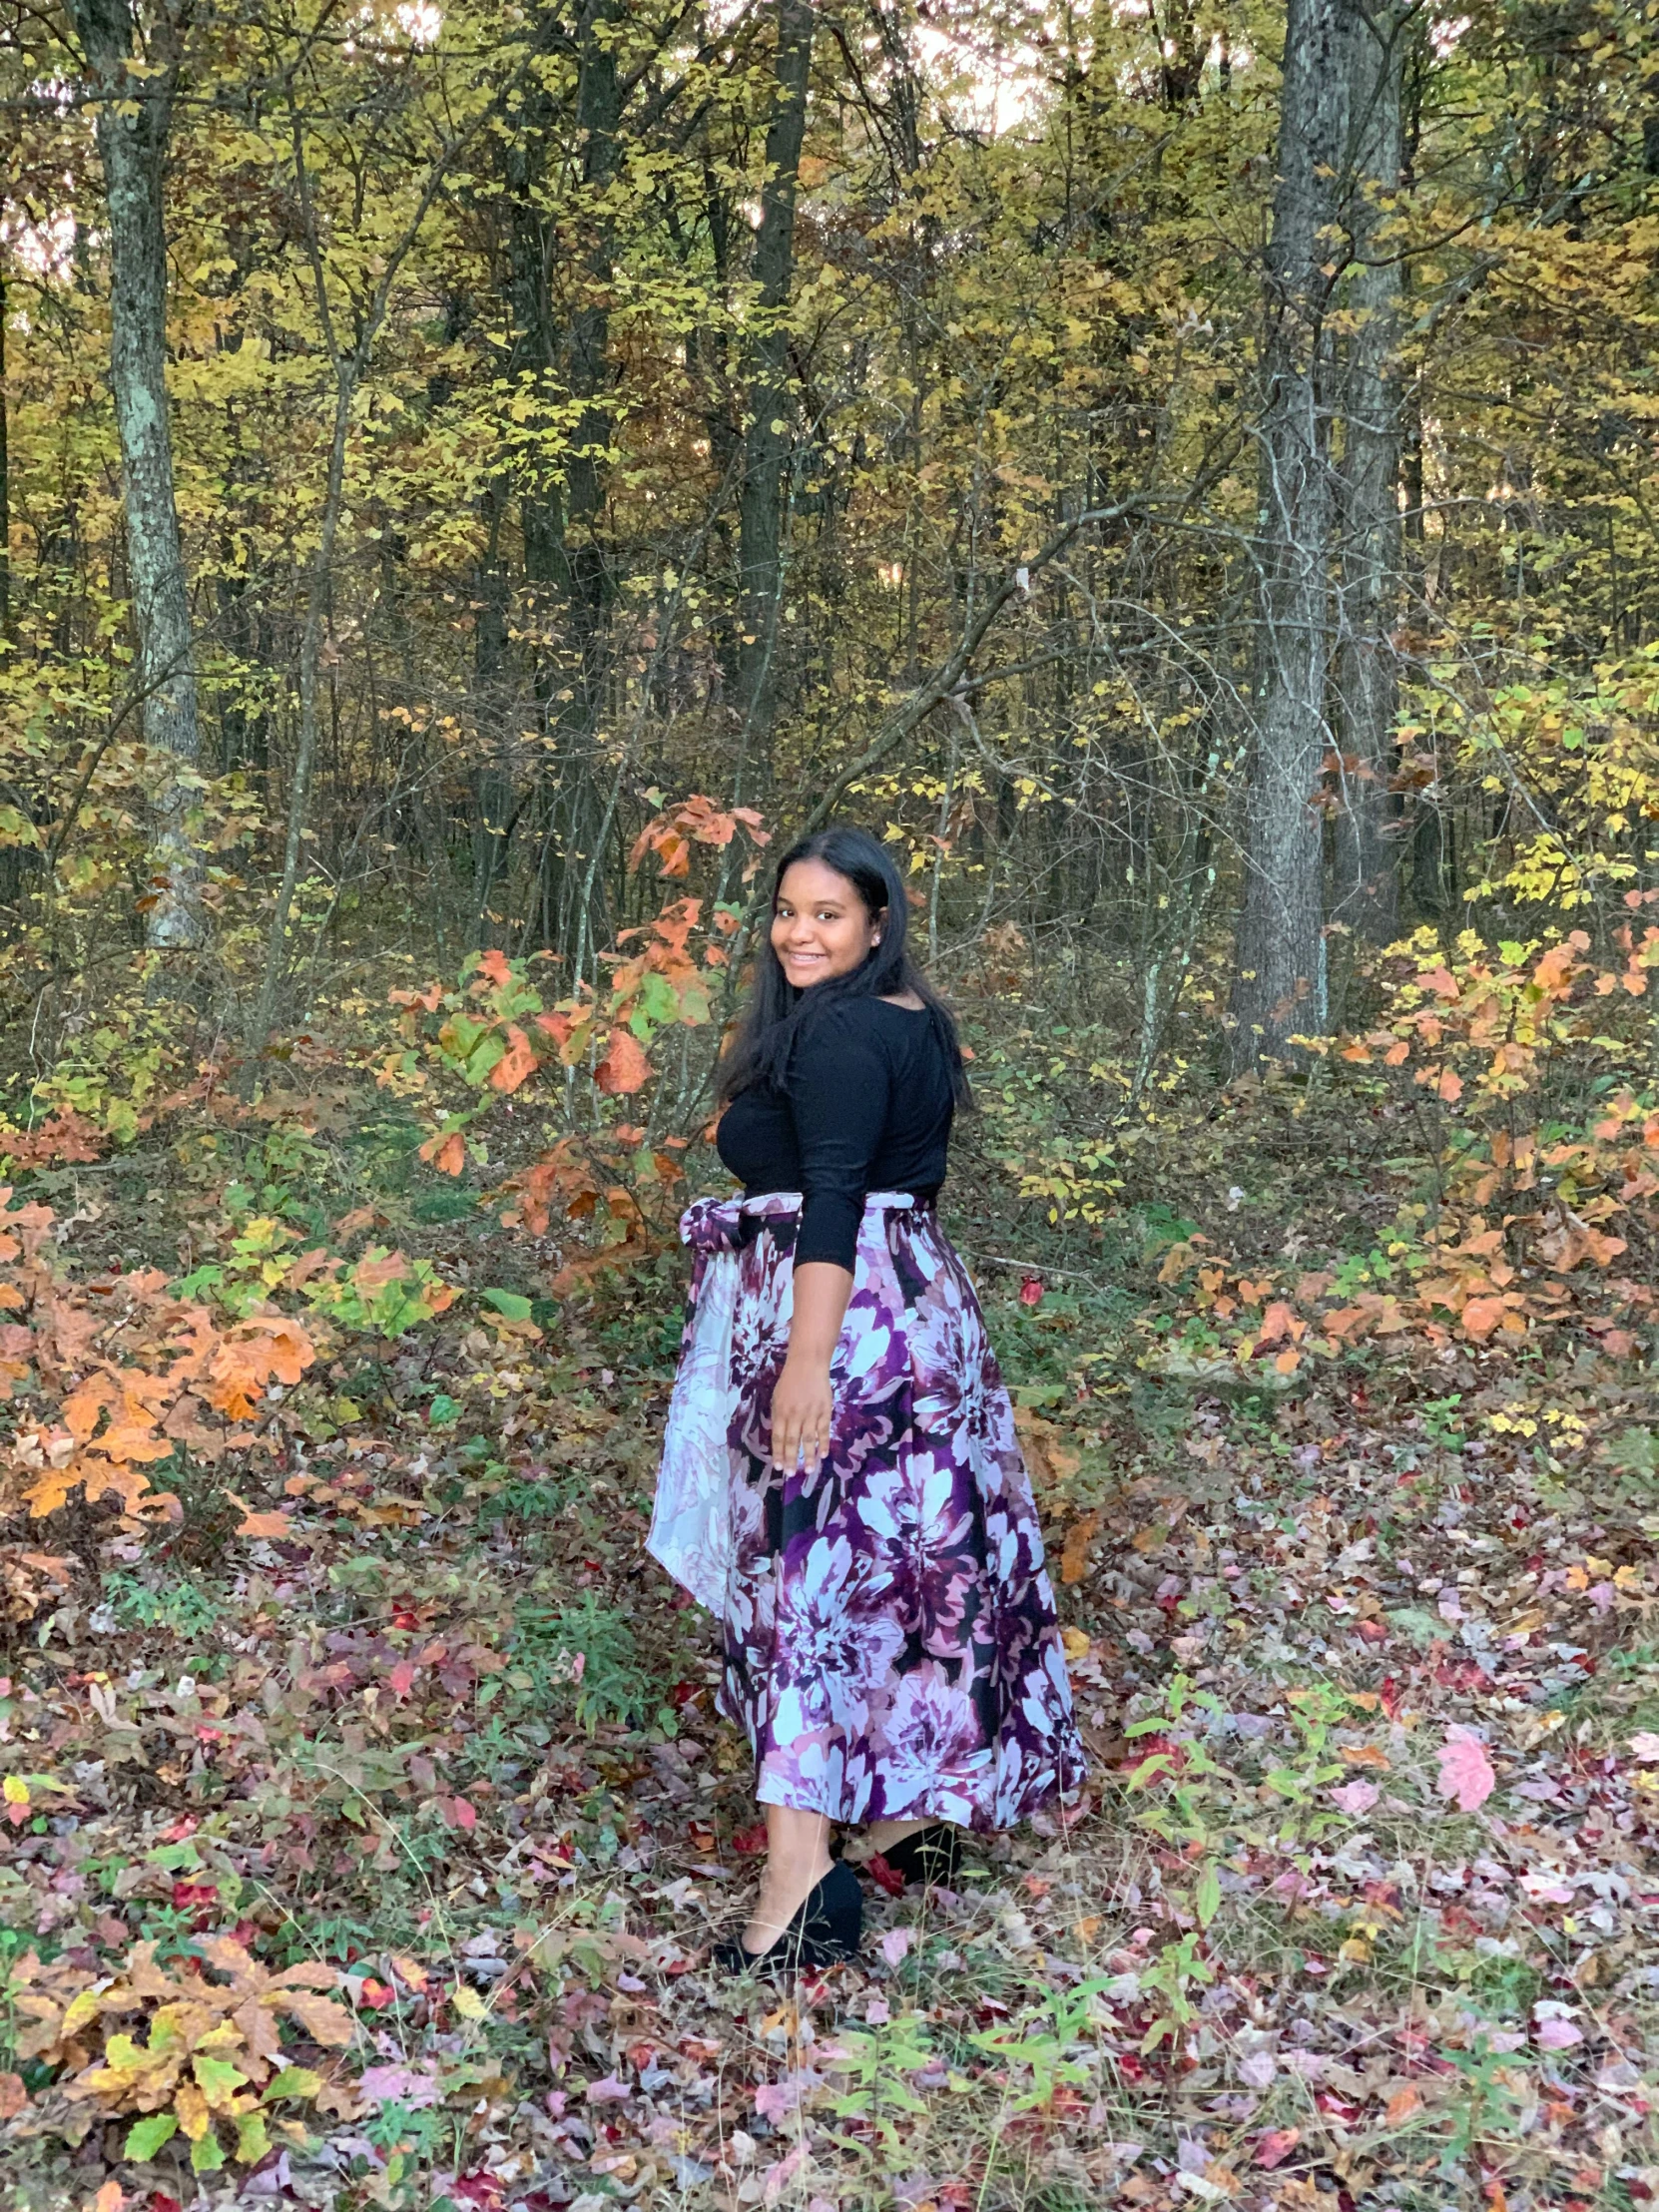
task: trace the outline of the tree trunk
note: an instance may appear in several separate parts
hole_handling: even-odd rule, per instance
[[[614,222],[603,201],[617,169],[625,88],[617,64],[617,0],[583,0],[572,29],[578,60],[574,121],[590,237],[579,265],[569,273],[579,291],[561,328],[550,279],[553,227],[546,205],[549,156],[559,110],[542,85],[532,82],[506,154],[514,369],[550,386],[561,378],[566,392],[582,402],[560,484],[547,472],[524,487],[520,505],[525,580],[540,603],[532,628],[542,631],[555,607],[562,613],[573,682],[564,685],[545,653],[534,674],[544,703],[557,691],[569,702],[556,716],[559,743],[540,795],[541,831],[533,912],[539,910],[545,939],[568,942],[582,931],[573,906],[588,875],[568,862],[586,856],[583,834],[596,803],[590,790],[592,733],[603,707],[608,670],[607,631],[616,578],[602,531],[611,439],[608,289],[613,278]],[[557,26],[549,13],[540,35],[547,38]]]
[[[9,398],[7,383],[6,344],[7,289],[4,265],[0,262],[0,647],[9,642],[11,631],[9,536],[10,527]],[[0,197],[0,210],[5,206]]]
[[[766,172],[754,259],[756,335],[750,350],[740,514],[741,626],[736,700],[743,717],[742,753],[746,758],[758,739],[764,746],[777,706],[777,632],[782,594],[782,490],[791,441],[787,421],[788,334],[783,318],[793,279],[797,184],[805,127],[815,13],[811,0],[777,0],[774,102],[767,135]]]
[[[565,557],[575,642],[580,653],[582,698],[592,711],[602,695],[604,671],[603,633],[616,584],[600,533],[613,422],[607,398],[610,383],[608,291],[613,276],[612,220],[606,215],[597,217],[588,263],[589,287],[570,320],[568,382],[572,395],[586,402],[579,418],[567,476]],[[617,22],[614,0],[594,0],[584,9],[577,115],[584,187],[597,203],[613,179],[618,162],[622,96],[615,49]]]
[[[1267,255],[1257,559],[1258,609],[1253,691],[1256,722],[1247,796],[1245,898],[1237,936],[1232,1006],[1234,1066],[1246,1070],[1264,1056],[1296,1057],[1291,1038],[1323,1030],[1328,1006],[1323,900],[1323,820],[1316,793],[1330,741],[1325,708],[1329,655],[1330,569],[1334,489],[1330,460],[1331,349],[1327,310],[1343,250],[1336,239],[1337,179],[1346,151],[1347,104],[1341,29],[1346,0],[1290,0],[1287,17],[1273,239]]]
[[[1402,549],[1398,497],[1401,433],[1401,387],[1397,354],[1401,271],[1391,209],[1401,178],[1403,57],[1411,6],[1383,2],[1372,10],[1354,9],[1346,25],[1355,173],[1352,224],[1356,270],[1347,298],[1355,323],[1349,342],[1344,394],[1343,525],[1338,695],[1342,748],[1339,813],[1336,818],[1333,916],[1369,943],[1385,944],[1397,933],[1397,843],[1390,833],[1398,675],[1392,637],[1399,616]]]
[[[177,72],[177,53],[164,54],[161,70],[139,76],[130,71],[135,27],[127,0],[71,0],[96,105],[96,139],[105,177],[111,254],[111,380],[121,449],[128,560],[134,610],[145,744],[164,775],[155,796],[153,882],[146,918],[146,943],[157,949],[189,949],[202,943],[201,853],[191,837],[188,818],[200,744],[190,611],[176,501],[166,378],[166,251],[163,182]]]

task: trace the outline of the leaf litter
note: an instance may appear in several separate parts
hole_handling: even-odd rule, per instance
[[[1301,1395],[1212,1394],[1102,1368],[1024,1420],[1066,1604],[1066,1649],[1095,1770],[1083,1800],[1012,1838],[975,1841],[954,1890],[870,1896],[861,1961],[782,1991],[712,1977],[710,1938],[742,1912],[757,1844],[746,1749],[712,1710],[717,1670],[704,1618],[665,1589],[642,1553],[665,1370],[628,1359],[598,1305],[539,1353],[511,1326],[402,1341],[378,1367],[372,1411],[312,1367],[269,1417],[211,1570],[161,1578],[109,1520],[98,1604],[79,1575],[0,1680],[12,2032],[0,2093],[4,2169],[19,2206],[91,2202],[113,2177],[124,2204],[603,2207],[608,2204],[1008,2206],[1482,2206],[1496,2212],[1648,2201],[1659,2182],[1652,2132],[1659,1715],[1647,1492],[1616,1477],[1631,1407],[1611,1402],[1547,1466],[1503,1420],[1435,1421],[1413,1377],[1334,1365]]]

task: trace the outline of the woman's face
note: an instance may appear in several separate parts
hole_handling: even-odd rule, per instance
[[[780,886],[771,929],[771,942],[791,985],[806,987],[848,973],[861,964],[872,945],[879,941],[886,909],[872,916],[851,881],[818,859],[796,861],[787,869]]]

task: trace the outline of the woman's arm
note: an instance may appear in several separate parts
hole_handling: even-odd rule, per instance
[[[854,1006],[829,1011],[803,1038],[786,1082],[802,1165],[804,1203],[794,1262],[794,1307],[789,1351],[772,1399],[773,1465],[793,1474],[803,1453],[809,1472],[816,1473],[830,1442],[832,1398],[829,1372],[852,1290],[856,1240],[870,1173],[887,1115],[890,1078],[886,1058],[869,1026],[868,1010]]]
[[[829,1444],[832,1408],[830,1368],[853,1286],[852,1272],[835,1264],[815,1261],[798,1265],[794,1271],[794,1305],[789,1351],[773,1394],[771,1431],[774,1467],[792,1473],[804,1453],[808,1472],[815,1475]]]

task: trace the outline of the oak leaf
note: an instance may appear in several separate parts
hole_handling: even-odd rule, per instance
[[[260,1511],[253,1507],[239,1494],[226,1489],[224,1494],[245,1516],[234,1532],[238,1537],[261,1538],[284,1538],[292,1533],[290,1516],[282,1510]]]
[[[488,1081],[495,1090],[507,1094],[514,1092],[534,1073],[538,1063],[537,1057],[523,1029],[511,1023],[507,1030],[507,1049],[492,1070]]]
[[[650,1064],[643,1047],[629,1030],[619,1027],[612,1030],[607,1053],[595,1069],[595,1081],[600,1091],[608,1095],[629,1095],[642,1089],[651,1074]]]
[[[419,1157],[444,1175],[459,1176],[465,1164],[465,1148],[462,1136],[457,1131],[446,1134],[441,1133],[427,1140],[419,1147]]]

